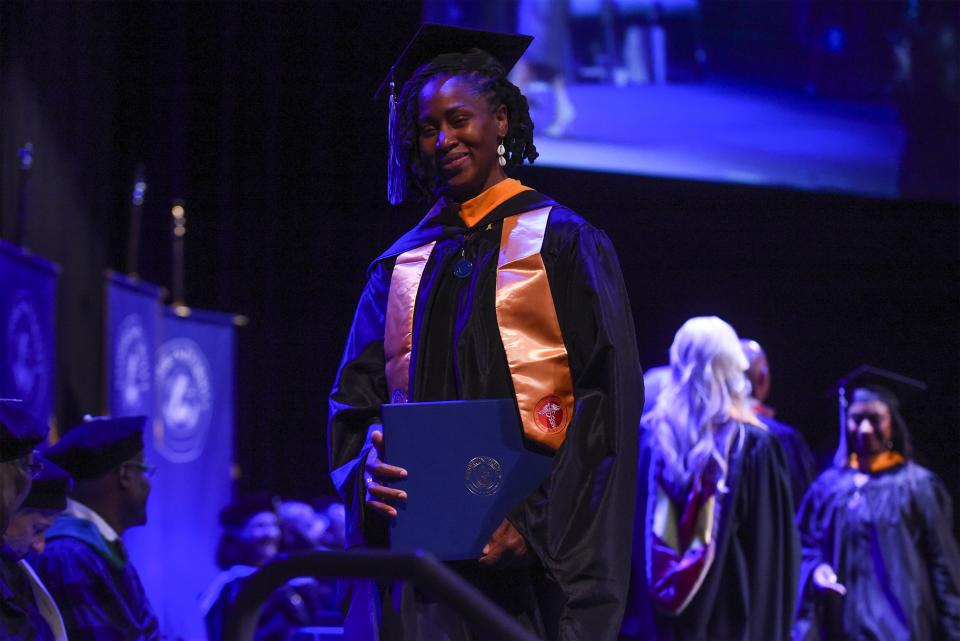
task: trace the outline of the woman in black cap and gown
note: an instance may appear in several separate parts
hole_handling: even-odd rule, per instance
[[[952,530],[951,500],[942,482],[930,471],[913,461],[909,433],[900,412],[900,401],[890,388],[904,377],[888,378],[867,367],[849,377],[853,391],[833,466],[822,473],[809,489],[797,515],[803,550],[798,614],[794,632],[795,641],[822,639],[871,639],[881,641],[901,641],[925,639],[960,640],[960,554]],[[900,389],[910,389],[900,381]]]
[[[526,99],[505,77],[531,38],[425,25],[394,67],[393,78],[404,81],[391,125],[390,200],[395,203],[418,194],[432,205],[423,220],[371,264],[330,401],[329,450],[331,475],[347,507],[347,546],[385,546],[388,522],[405,493],[388,485],[406,472],[383,461],[380,406],[389,402],[515,398],[526,439],[554,453],[550,477],[502,521],[477,560],[449,565],[541,638],[615,639],[628,587],[631,528],[636,478],[636,438],[643,391],[633,319],[615,251],[605,234],[568,209],[506,175],[510,169],[537,157]],[[449,609],[418,594],[408,585],[354,585],[347,620],[348,638],[475,638],[475,633]]]

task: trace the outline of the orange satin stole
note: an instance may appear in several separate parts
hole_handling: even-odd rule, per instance
[[[384,348],[386,361],[385,371],[391,403],[404,403],[408,401],[409,370],[412,347],[413,314],[420,282],[427,262],[435,245],[435,241],[406,252],[398,256],[392,273],[385,322]]]
[[[503,223],[500,254],[498,260],[496,294],[496,311],[500,333],[512,378],[522,424],[527,438],[556,450],[562,444],[574,410],[573,387],[568,358],[543,260],[540,252],[551,208],[547,207],[508,217]]]
[[[499,329],[512,379],[521,420],[526,438],[555,450],[562,444],[574,410],[573,386],[567,355],[540,250],[551,207],[546,207],[506,218],[503,223],[496,286],[496,311]],[[386,376],[391,403],[407,402],[414,312],[420,280],[435,243],[430,243],[399,255],[391,279],[385,324]]]

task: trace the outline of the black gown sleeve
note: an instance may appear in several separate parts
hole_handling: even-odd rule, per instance
[[[930,571],[931,585],[942,630],[947,640],[954,641],[960,640],[960,552],[952,532],[953,526],[951,499],[941,481],[931,473],[928,483],[923,484],[919,501],[923,516],[924,535],[923,540],[923,547]]]
[[[380,406],[387,401],[387,392],[384,356],[384,325],[391,270],[382,262],[373,267],[367,284],[361,296],[347,341],[343,358],[329,400],[328,443],[329,466],[331,478],[346,508],[346,540],[347,548],[362,544],[385,544],[385,520],[376,514],[365,515],[366,488],[363,480],[364,462],[371,447],[369,436],[375,429],[380,429]]]
[[[508,517],[559,585],[566,599],[560,618],[559,639],[613,639],[617,637],[629,584],[632,526],[636,490],[637,438],[643,391],[633,318],[616,254],[607,236],[587,224],[580,225],[555,258],[560,265],[551,275],[550,283],[570,361],[576,407],[564,442],[556,454],[549,479]]]
[[[791,426],[787,426],[788,429],[776,434],[784,451],[790,477],[792,496],[795,508],[799,506],[805,493],[815,478],[816,467],[813,455],[802,434]]]

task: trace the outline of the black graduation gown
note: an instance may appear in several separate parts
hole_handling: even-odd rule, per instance
[[[758,414],[759,419],[779,441],[784,453],[790,475],[791,489],[794,506],[799,507],[806,492],[816,475],[816,465],[813,455],[802,434],[793,427],[774,418]]]
[[[347,545],[386,545],[386,520],[365,512],[361,462],[366,456],[365,440],[371,426],[379,425],[380,404],[388,402],[384,366],[384,321],[391,274],[397,254],[432,240],[438,240],[422,276],[415,309],[409,397],[411,401],[512,398],[514,391],[495,315],[496,268],[503,218],[548,205],[552,207],[541,251],[569,361],[574,386],[575,410],[563,445],[555,455],[551,475],[542,487],[511,512],[510,520],[525,538],[535,562],[531,568],[507,571],[480,568],[475,562],[453,564],[455,569],[538,634],[566,639],[603,639],[616,637],[628,586],[631,528],[636,480],[637,431],[643,392],[633,319],[616,255],[608,237],[574,213],[535,191],[526,191],[504,202],[468,231],[454,211],[418,225],[372,265],[357,310],[338,377],[330,398],[329,447],[331,475],[347,507]],[[414,623],[408,599],[400,601],[397,638],[464,633],[450,630],[457,623],[439,623],[446,633],[426,629],[447,615],[436,611]],[[475,265],[468,279],[453,276],[453,268],[462,248]],[[382,637],[389,636],[390,603],[384,601]],[[356,602],[363,587],[354,586]]]
[[[4,641],[53,641],[54,637],[53,632],[37,606],[30,580],[19,564],[19,559],[10,548],[0,543],[0,638]]]
[[[745,423],[742,439],[732,450],[728,464],[728,491],[723,500],[714,561],[697,593],[683,611],[675,617],[658,611],[651,600],[647,583],[645,545],[649,528],[646,513],[649,479],[655,444],[652,432],[646,431],[641,438],[631,597],[624,623],[623,637],[627,638],[664,641],[784,641],[790,637],[796,590],[799,558],[799,544],[795,524],[788,469],[778,439],[766,431]]]
[[[797,515],[803,547],[800,599],[795,634],[796,640],[821,638],[890,641],[936,639],[960,639],[960,554],[952,532],[951,500],[940,480],[932,472],[910,461],[903,465],[873,475],[858,489],[856,469],[832,467],[821,474],[810,488]],[[812,572],[820,563],[829,563],[848,592],[842,599],[818,594],[812,583]]]

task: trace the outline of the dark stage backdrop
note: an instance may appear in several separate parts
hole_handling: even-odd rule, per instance
[[[370,96],[420,19],[419,3],[349,1],[275,5],[227,3],[189,5],[13,2],[0,3],[0,188],[0,233],[9,238],[16,214],[16,147],[30,139],[36,148],[27,243],[37,252],[61,264],[58,411],[62,423],[74,424],[84,412],[102,409],[102,269],[122,268],[135,163],[144,162],[147,180],[141,276],[169,286],[169,207],[174,198],[184,198],[188,216],[186,298],[191,305],[249,315],[250,325],[240,331],[237,452],[241,489],[265,488],[293,497],[328,492],[325,451],[326,400],[369,260],[420,217],[418,208],[389,209],[384,198],[385,109]],[[944,478],[955,498],[960,498],[960,473],[955,465],[960,446],[960,236],[957,206],[531,168],[521,178],[577,210],[606,230],[617,248],[631,293],[643,366],[663,364],[674,332],[692,314],[718,314],[767,348],[774,374],[772,400],[783,420],[796,424],[820,451],[829,452],[836,442],[835,408],[824,392],[835,378],[863,361],[925,379],[932,387],[921,403],[907,411],[922,460]]]

